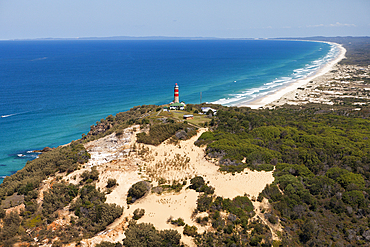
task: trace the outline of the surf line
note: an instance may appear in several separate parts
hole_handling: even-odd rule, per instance
[[[17,113],[5,115],[2,115],[1,118],[5,118],[17,115],[19,115],[27,113],[32,112],[32,110],[30,111],[28,111]]]

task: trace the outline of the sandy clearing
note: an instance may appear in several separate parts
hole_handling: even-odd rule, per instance
[[[201,176],[215,188],[215,195],[230,199],[247,194],[250,198],[257,197],[267,184],[272,183],[274,179],[272,172],[257,172],[246,169],[241,173],[231,174],[218,171],[219,167],[205,157],[205,147],[198,147],[193,144],[207,129],[203,128],[198,130],[196,135],[188,140],[173,144],[168,141],[156,146],[136,144],[136,152],[131,152],[137,137],[132,128],[128,128],[120,138],[113,134],[85,145],[92,158],[84,168],[68,175],[64,179],[77,184],[81,173],[86,170],[90,170],[92,166],[96,167],[100,173],[99,180],[96,185],[102,191],[107,191],[106,185],[109,178],[117,179],[118,185],[111,189],[111,193],[107,194],[107,202],[119,205],[124,208],[123,215],[109,226],[106,231],[100,233],[92,238],[81,241],[81,246],[93,246],[101,241],[118,242],[124,238],[124,230],[132,216],[135,209],[140,208],[145,209],[145,214],[138,222],[152,223],[158,230],[169,229],[176,229],[182,236],[181,241],[190,246],[194,246],[193,239],[182,234],[183,228],[167,223],[170,216],[174,219],[183,218],[187,225],[196,225],[200,234],[210,226],[202,226],[196,223],[192,217],[193,212],[197,205],[196,203],[199,193],[185,188],[189,185],[191,178],[197,175]],[[165,192],[160,195],[151,192],[143,198],[128,206],[126,202],[128,189],[135,183],[146,179],[152,181],[153,187],[158,185],[157,178],[163,178],[170,182],[175,181],[186,181],[187,185],[179,193]],[[140,129],[137,125],[135,129]],[[74,175],[78,178],[73,179]]]

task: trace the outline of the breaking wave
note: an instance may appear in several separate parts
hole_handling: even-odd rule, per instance
[[[334,44],[330,44],[331,47],[327,55],[322,58],[315,60],[310,63],[306,64],[303,68],[295,69],[291,75],[279,78],[275,78],[275,80],[264,83],[262,86],[248,89],[236,94],[230,94],[228,98],[224,98],[211,102],[215,104],[228,105],[232,106],[236,105],[241,102],[246,102],[254,100],[256,98],[261,97],[274,92],[285,86],[286,86],[298,80],[306,78],[315,74],[329,62],[338,56],[340,51],[338,47]]]

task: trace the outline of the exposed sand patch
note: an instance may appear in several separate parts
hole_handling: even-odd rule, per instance
[[[229,173],[222,173],[218,171],[219,167],[205,158],[205,147],[195,147],[194,143],[207,128],[199,129],[197,135],[188,140],[171,145],[168,141],[156,146],[136,144],[136,153],[131,152],[137,138],[132,128],[126,130],[120,139],[113,134],[85,145],[92,157],[84,169],[76,171],[65,177],[69,182],[78,183],[80,174],[92,166],[96,167],[100,174],[97,186],[102,191],[107,191],[106,185],[109,178],[117,179],[117,184],[107,196],[107,203],[115,203],[125,208],[123,215],[109,226],[107,230],[90,239],[81,240],[82,246],[92,246],[104,240],[112,242],[121,241],[124,237],[124,229],[136,208],[145,208],[145,215],[138,222],[152,223],[158,230],[169,229],[175,229],[183,235],[181,241],[190,246],[195,246],[191,238],[182,234],[183,228],[175,226],[167,222],[170,217],[174,219],[183,218],[186,224],[197,226],[199,233],[209,230],[210,226],[202,226],[196,223],[192,217],[193,212],[197,205],[196,202],[199,194],[193,190],[185,189],[189,184],[191,178],[197,175],[203,176],[205,180],[215,189],[215,195],[230,199],[247,194],[250,198],[257,197],[267,184],[272,183],[274,179],[271,172],[257,172],[246,169],[241,173],[233,175]],[[132,204],[128,207],[126,202],[128,189],[135,183],[146,179],[152,181],[153,186],[157,186],[159,177],[171,182],[175,180],[180,182],[186,180],[187,184],[179,193],[165,192],[160,195],[152,193]],[[78,178],[73,179],[74,175]]]

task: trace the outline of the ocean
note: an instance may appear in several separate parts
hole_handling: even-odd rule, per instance
[[[180,101],[187,103],[200,103],[200,92],[203,102],[211,102],[226,105],[234,105],[269,93],[293,81],[309,76],[338,54],[337,46],[319,42],[270,40],[48,40],[38,41],[0,41],[0,120],[0,180],[23,168],[26,162],[38,156],[31,151],[49,147],[55,147],[79,138],[89,131],[91,125],[111,114],[127,110],[134,106],[146,104],[166,104],[173,100],[173,88],[176,82],[180,89]]]

